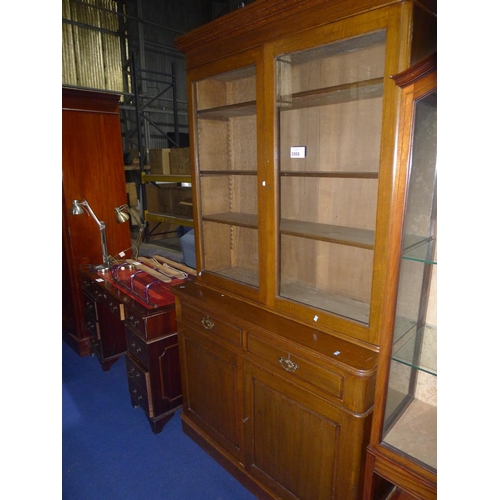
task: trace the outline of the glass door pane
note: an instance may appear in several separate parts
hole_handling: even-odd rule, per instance
[[[279,121],[280,228],[280,296],[368,324],[370,306],[382,117],[382,102],[385,60],[385,31],[379,31],[312,49],[280,56],[276,60],[277,82],[277,110]]]
[[[437,148],[437,95],[435,91],[416,102],[414,112],[415,119],[414,123],[410,178],[405,214],[402,258],[401,262],[391,366],[385,412],[383,443],[435,470],[437,466],[437,320],[436,304],[437,272],[436,156]]]
[[[203,255],[205,259],[204,270],[247,284],[258,287],[259,265],[258,257],[257,174],[256,74],[256,69],[253,65],[197,81],[195,86],[197,149],[200,174]]]

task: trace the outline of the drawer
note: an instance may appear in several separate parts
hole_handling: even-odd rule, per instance
[[[147,344],[143,341],[136,335],[126,326],[125,331],[126,335],[127,349],[129,353],[139,360],[147,370],[149,368],[148,361]]]
[[[215,336],[233,345],[240,347],[242,346],[242,330],[238,327],[227,322],[207,312],[198,309],[184,303],[181,304],[181,317],[183,322],[189,325],[192,325],[199,329],[201,329],[211,336]]]
[[[143,393],[148,394],[148,385],[149,377],[147,372],[145,371],[127,355],[125,358],[126,362],[127,375],[129,382],[131,382],[140,387]]]
[[[101,304],[109,309],[111,313],[121,320],[125,319],[124,307],[122,303],[108,293],[104,292],[101,292],[98,299]]]
[[[102,293],[101,288],[91,279],[83,275],[82,280],[82,289],[95,300],[99,299]]]
[[[138,334],[145,339],[149,340],[165,336],[166,334],[176,332],[177,326],[176,322],[175,307],[155,312],[149,312],[143,316],[126,307],[124,313],[126,325]]]
[[[146,326],[144,321],[142,317],[139,317],[127,309],[125,309],[125,324],[128,326],[133,328],[137,330],[141,333],[143,337],[147,338],[146,335]]]
[[[138,385],[133,382],[129,381],[129,392],[134,406],[140,406],[148,416],[148,417],[152,418],[154,416],[150,402],[150,401],[146,393],[142,391],[142,390]]]
[[[101,340],[96,337],[92,336],[89,336],[89,347],[92,353],[98,356],[99,359],[103,358],[102,357],[102,345]]]
[[[299,379],[309,383],[337,398],[342,399],[343,395],[344,377],[343,375],[319,364],[317,359],[295,348],[277,343],[272,343],[269,338],[265,338],[252,332],[248,332],[247,341],[247,346],[248,352],[257,356],[265,360],[273,365],[278,373]]]
[[[89,333],[90,336],[96,338],[96,339],[100,339],[99,325],[98,324],[94,317],[91,316],[87,314],[85,314],[85,328]]]
[[[95,301],[86,294],[84,292],[83,296],[84,308],[84,312],[89,315],[96,320],[98,319],[96,306]]]

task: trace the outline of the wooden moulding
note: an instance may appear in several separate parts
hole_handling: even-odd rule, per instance
[[[338,0],[334,1],[314,0],[259,0],[197,28],[186,34],[176,38],[175,43],[179,50],[188,55],[187,64],[188,69],[262,44],[295,33],[326,24],[334,20],[338,20],[393,4],[402,4],[404,0]],[[437,11],[437,0],[419,0],[418,4],[426,11],[433,13]],[[205,48],[211,46],[210,52]]]

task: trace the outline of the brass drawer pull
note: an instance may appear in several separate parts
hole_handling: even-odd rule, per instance
[[[134,316],[130,315],[128,319],[132,326],[137,327],[139,325],[140,321],[139,319],[135,319]]]
[[[201,321],[202,324],[205,329],[210,330],[216,325],[208,318],[203,318]]]
[[[286,371],[290,372],[294,372],[300,367],[288,357],[289,358],[280,357],[279,360],[280,363],[285,370]]]

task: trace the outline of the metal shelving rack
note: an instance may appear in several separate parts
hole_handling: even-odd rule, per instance
[[[137,67],[135,54],[133,53],[127,64],[126,69],[132,88],[132,93],[125,95],[125,103],[120,107],[124,112],[133,110],[135,127],[132,131],[135,135],[139,157],[138,176],[135,180],[139,196],[141,220],[148,223],[145,232],[145,239],[147,243],[152,232],[149,227],[149,223],[154,222],[158,224],[164,222],[179,226],[193,227],[193,220],[175,215],[148,212],[146,188],[146,183],[151,182],[156,183],[160,182],[177,183],[191,183],[191,176],[152,175],[147,172],[145,144],[145,138],[149,144],[148,130],[152,127],[156,130],[174,147],[180,147],[180,129],[179,125],[175,65],[171,64],[171,73],[167,74],[149,70],[145,70]],[[152,113],[163,112],[173,114],[173,126],[174,130],[173,137],[164,131],[151,117]],[[143,82],[149,82],[157,86],[158,90],[154,96],[144,95],[141,91]],[[171,105],[171,109],[164,106],[166,100]],[[166,97],[170,93],[170,98]]]

